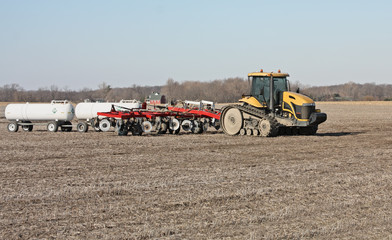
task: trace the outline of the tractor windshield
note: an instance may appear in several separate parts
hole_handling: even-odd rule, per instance
[[[265,102],[266,104],[269,103],[270,95],[270,77],[266,76],[253,76],[252,79],[252,84],[251,95],[255,97],[261,103]],[[279,98],[281,92],[288,91],[288,85],[286,77],[274,77],[274,102],[276,103]]]

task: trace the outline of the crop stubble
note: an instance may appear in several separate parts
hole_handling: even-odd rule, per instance
[[[103,133],[48,133],[42,127],[29,133],[24,132],[10,133],[6,131],[6,120],[2,119],[0,125],[1,142],[0,239],[31,238],[71,238],[137,239],[160,238],[182,239],[207,238],[271,239],[288,238],[390,238],[392,233],[392,162],[392,103],[381,104],[319,103],[319,107],[328,114],[328,120],[320,126],[317,136],[282,136],[274,138],[260,138],[244,136],[230,137],[221,133],[166,135],[156,135],[118,137],[113,132]]]

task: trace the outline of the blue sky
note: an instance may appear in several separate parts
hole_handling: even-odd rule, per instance
[[[1,0],[0,5],[0,85],[16,83],[27,89],[55,86],[77,90],[85,87],[95,89],[104,81],[114,87],[126,87],[135,85],[164,85],[169,77],[179,81],[195,80],[208,81],[232,77],[246,77],[248,72],[258,71],[261,67],[266,71],[281,71],[290,73],[292,81],[314,86],[339,84],[351,81],[361,83],[374,82],[379,84],[392,82],[390,74],[392,50],[392,1],[279,1],[231,1],[216,0],[204,1],[176,0],[114,1],[59,1],[45,0],[25,1]]]

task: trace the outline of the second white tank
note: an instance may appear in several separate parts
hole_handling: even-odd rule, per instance
[[[132,109],[141,108],[141,104],[139,101],[135,100],[122,100],[119,102],[85,102],[77,104],[75,108],[75,116],[80,120],[87,120],[92,119],[98,117],[97,112],[110,112],[113,104],[114,105],[120,107],[124,107],[130,109]]]

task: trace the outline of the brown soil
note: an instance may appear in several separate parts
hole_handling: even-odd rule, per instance
[[[114,132],[98,133],[91,131],[85,134],[76,132],[64,133],[48,133],[43,126],[28,132],[9,133],[6,129],[6,120],[0,120],[1,152],[0,189],[0,239],[95,239],[99,238],[108,239],[211,239],[234,238],[239,239],[346,238],[350,239],[367,238],[378,239],[392,237],[392,104],[341,104],[319,103],[319,107],[328,114],[328,120],[320,126],[317,136],[282,136],[274,138],[266,138],[242,136],[232,137],[212,131],[202,135],[183,134],[179,135],[155,135],[118,137]]]

